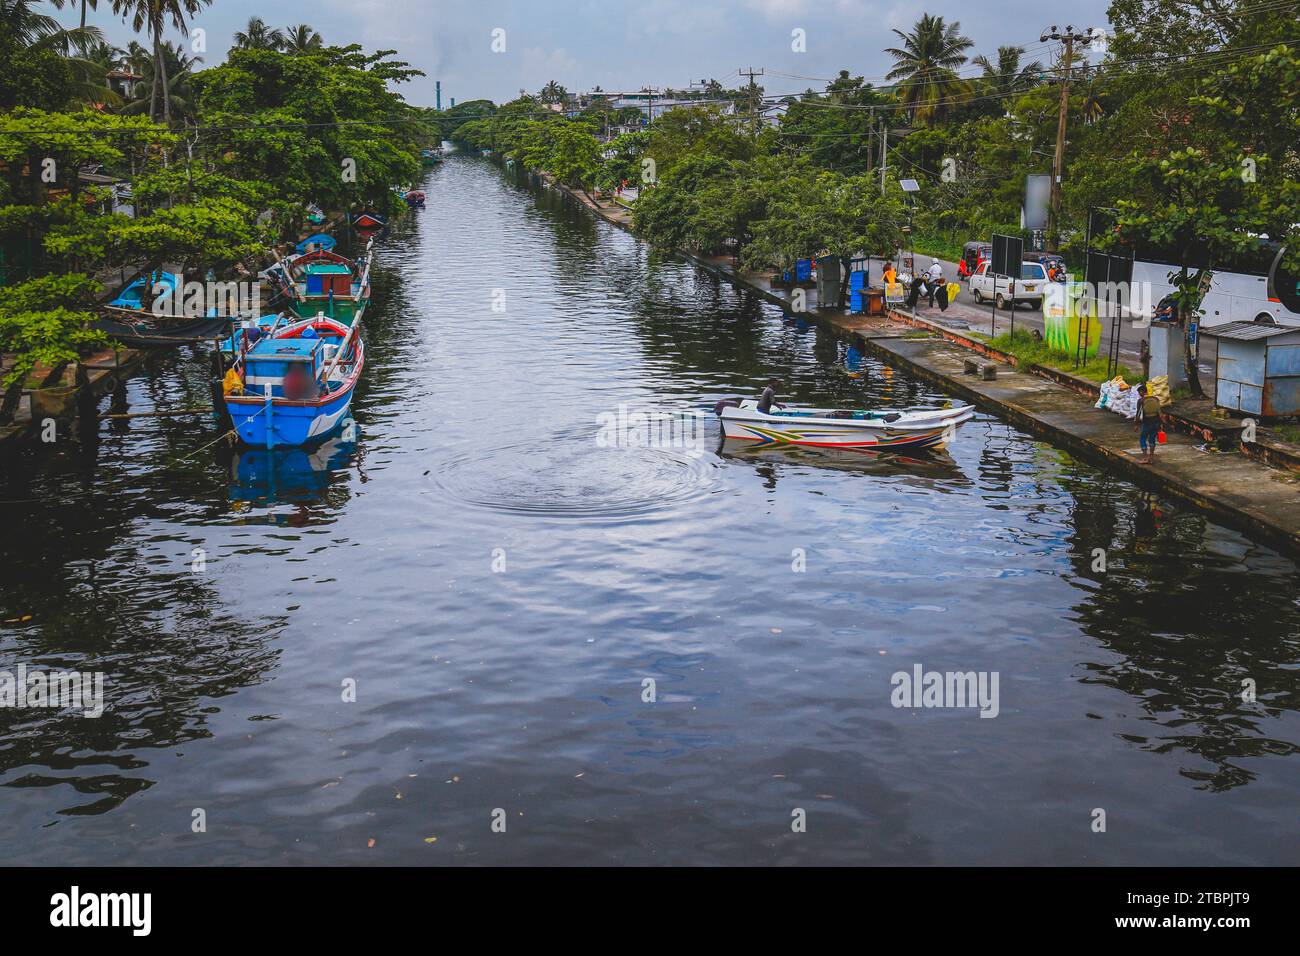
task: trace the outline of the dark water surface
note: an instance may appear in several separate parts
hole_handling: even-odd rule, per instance
[[[704,448],[626,446],[597,440],[602,412],[705,409],[778,373],[797,402],[818,405],[933,405],[946,396],[868,360],[859,379],[846,374],[844,346],[680,262],[663,259],[554,194],[530,191],[484,160],[453,156],[427,180],[428,208],[399,223],[378,254],[356,443],[274,455],[198,449],[220,433],[215,421],[178,418],[113,423],[5,465],[0,475],[0,664],[105,671],[108,711],[100,718],[33,710],[0,710],[0,839],[10,863],[1232,863],[1294,863],[1300,835],[1300,614],[1295,563],[982,415],[963,429],[950,457],[915,464],[721,450],[711,416]],[[1000,714],[983,720],[974,709],[899,709],[891,705],[891,674],[925,670],[997,672]],[[205,402],[202,354],[165,355],[126,389],[133,411]],[[191,832],[196,807],[206,813],[207,833]],[[1258,702],[1241,701],[1246,679],[1257,682]],[[494,809],[505,811],[506,833],[491,832]],[[806,833],[791,832],[796,809],[806,812]]]

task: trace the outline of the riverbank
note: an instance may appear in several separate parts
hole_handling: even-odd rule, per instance
[[[1017,367],[1015,357],[992,348],[983,341],[904,310],[889,310],[887,317],[867,317],[839,309],[821,308],[797,313],[801,317],[853,342],[890,364],[962,397],[1055,445],[1113,469],[1136,484],[1192,505],[1218,520],[1290,554],[1300,556],[1300,447],[1270,438],[1244,444],[1238,423],[1214,418],[1208,403],[1176,402],[1165,413],[1168,441],[1160,447],[1153,465],[1141,464],[1133,424],[1115,414],[1096,409],[1097,384],[1044,366]],[[730,257],[709,257],[683,252],[692,262],[729,283],[752,292],[791,315],[796,313],[783,290],[770,288],[767,275],[740,271]],[[551,183],[607,221],[631,232],[634,214],[623,206],[603,205],[573,190]],[[966,364],[973,354],[996,365],[996,378],[987,381],[967,373]]]

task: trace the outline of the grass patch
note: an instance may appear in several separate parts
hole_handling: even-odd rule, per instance
[[[1006,332],[992,338],[984,335],[977,335],[993,348],[1014,355],[1018,362],[1026,364],[1039,364],[1077,375],[1099,383],[1107,380],[1107,359],[1100,355],[1091,357],[1080,368],[1075,368],[1075,358],[1073,353],[1050,349],[1044,341],[1025,330],[1016,330],[1013,336]],[[1131,371],[1121,363],[1116,372],[1132,384],[1135,380]]]
[[[1277,437],[1286,442],[1296,444],[1300,444],[1300,424],[1292,423],[1283,423],[1271,427],[1269,430],[1273,432]]]

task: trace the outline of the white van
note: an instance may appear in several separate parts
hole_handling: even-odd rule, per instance
[[[998,309],[1007,309],[1011,295],[1009,278],[1003,277],[988,277],[989,261],[983,261],[967,281],[976,304],[995,298]],[[1014,300],[1017,305],[1027,304],[1032,308],[1039,308],[1043,301],[1045,289],[1049,281],[1044,266],[1036,262],[1021,262],[1021,274],[1014,284]]]

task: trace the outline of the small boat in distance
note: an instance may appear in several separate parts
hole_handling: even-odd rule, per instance
[[[257,342],[235,361],[223,386],[223,398],[238,437],[247,444],[267,448],[302,445],[330,435],[347,416],[353,392],[364,366],[364,348],[357,325],[348,326],[331,319],[320,317],[288,326]]]
[[[426,201],[425,193],[421,191],[410,191],[403,196],[409,208],[424,208]]]
[[[757,443],[754,447],[781,444],[865,451],[917,451],[944,448],[954,440],[957,429],[974,416],[974,406],[964,405],[941,409],[914,411],[814,409],[775,408],[769,413],[759,412],[757,400],[719,402],[716,408],[726,439]]]
[[[421,151],[421,157],[423,165],[428,166],[432,166],[436,165],[442,161],[443,157],[441,149],[437,148],[426,148]]]
[[[354,228],[365,231],[376,231],[387,227],[387,218],[369,206],[360,212],[353,215],[351,221]]]

